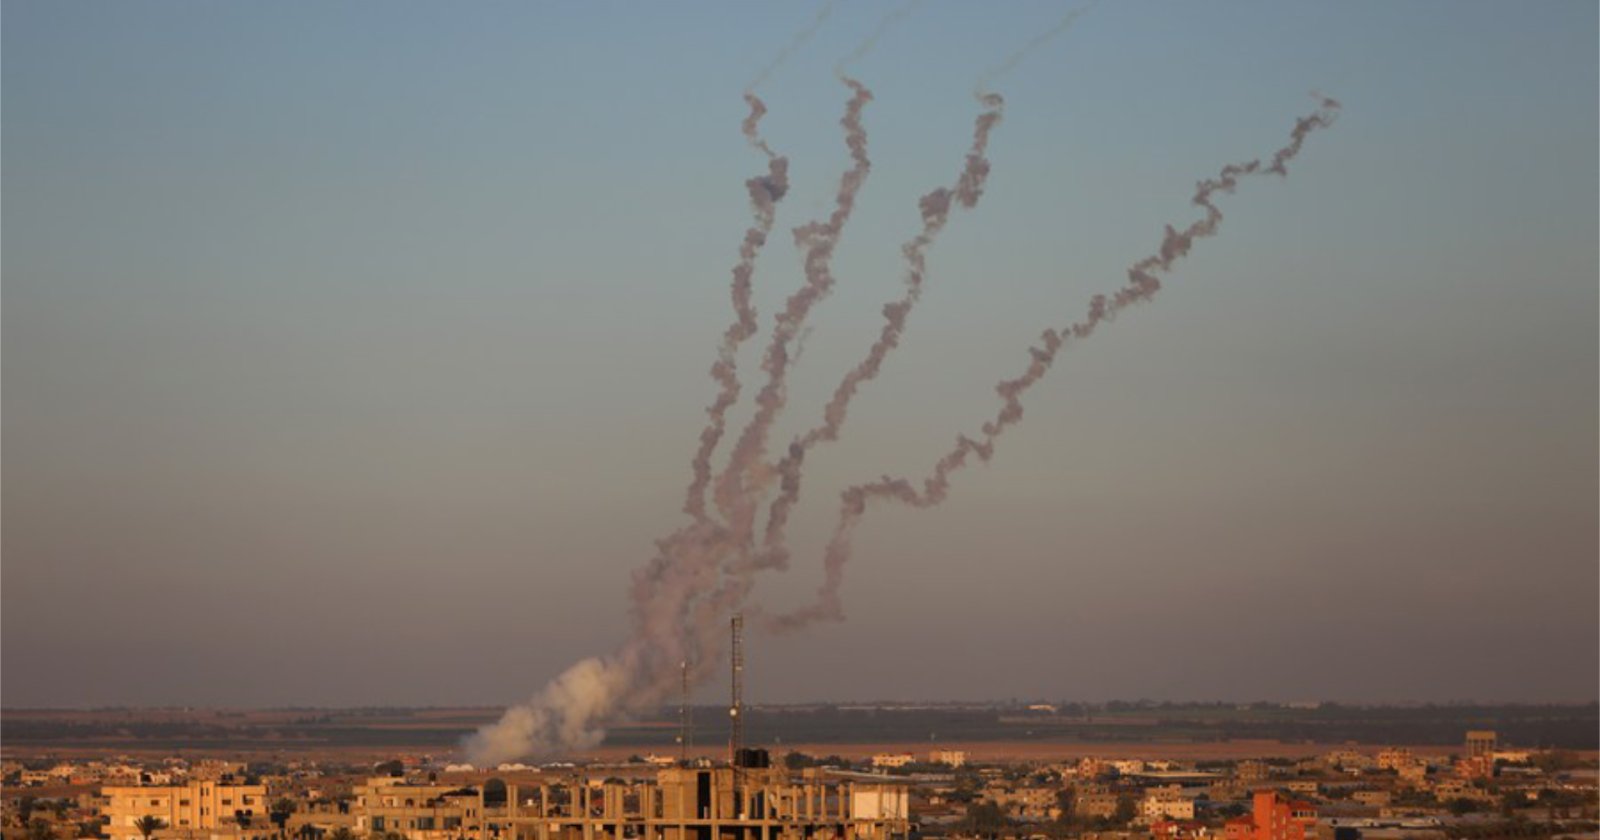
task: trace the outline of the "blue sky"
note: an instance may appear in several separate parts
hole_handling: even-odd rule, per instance
[[[727,274],[748,215],[742,183],[762,166],[738,133],[744,86],[818,11],[800,4],[10,3],[3,15],[4,704],[506,702],[625,635],[627,575],[672,527],[711,383],[704,373],[728,316]],[[903,345],[856,407],[843,441],[812,459],[792,572],[762,583],[762,602],[786,606],[808,597],[838,487],[885,472],[914,474],[994,411],[993,382],[1017,372],[1040,329],[1072,320],[1173,224],[1187,224],[1194,181],[1279,147],[1317,88],[1345,102],[1339,124],[1312,137],[1286,179],[1254,179],[1223,200],[1224,228],[1180,266],[1159,298],[1063,356],[990,466],[965,472],[938,511],[878,510],[861,530],[841,624],[756,642],[751,691],[759,699],[1066,697],[1414,699],[1593,699],[1597,674],[1597,13],[1594,3],[1101,3],[993,86],[1008,98],[982,206],[956,216],[931,253],[929,287]],[[1069,10],[1060,3],[924,4],[851,69],[876,95],[865,116],[874,168],[835,260],[840,287],[817,311],[780,439],[808,425],[839,375],[863,350],[900,278],[899,244],[917,230],[916,196],[955,177],[971,135],[973,80]],[[826,211],[846,154],[836,125],[847,94],[830,71],[894,5],[844,2],[758,91],[772,109],[762,128],[795,180],[755,279],[764,320],[800,278],[786,230]]]

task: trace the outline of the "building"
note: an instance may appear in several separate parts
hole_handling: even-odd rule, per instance
[[[1253,840],[1308,840],[1315,837],[1316,809],[1311,803],[1289,799],[1274,789],[1261,789],[1254,792],[1252,816]]]
[[[1241,816],[1226,820],[1224,827],[1224,840],[1254,840],[1255,834],[1255,822],[1253,816]]]
[[[871,756],[871,765],[877,768],[896,768],[906,766],[914,761],[913,755],[909,753],[881,753]]]
[[[479,834],[473,834],[473,824],[463,824],[464,836],[478,840],[800,840],[831,837],[840,840],[903,840],[909,832],[909,789],[897,781],[831,780],[823,769],[809,768],[796,775],[780,767],[768,767],[762,750],[754,766],[662,769],[652,778],[569,778],[531,784],[488,781],[482,786],[486,794],[498,785],[504,794],[484,795]]]
[[[1422,787],[1427,783],[1428,767],[1424,762],[1415,762],[1410,764],[1402,765],[1397,769],[1398,783],[1406,787]]]
[[[1152,824],[1163,821],[1193,821],[1195,816],[1195,806],[1194,799],[1184,794],[1181,787],[1177,785],[1148,788],[1140,804],[1140,815],[1143,823]]]
[[[1255,759],[1247,759],[1237,763],[1235,770],[1236,777],[1241,781],[1250,782],[1265,780],[1270,774],[1270,770],[1267,764],[1263,761]]]
[[[1075,814],[1079,817],[1087,819],[1111,819],[1116,815],[1120,800],[1118,793],[1103,789],[1088,789],[1079,792],[1076,798],[1074,806]]]
[[[1462,776],[1468,778],[1487,778],[1494,775],[1495,759],[1497,748],[1497,737],[1495,731],[1485,730],[1467,731],[1466,740],[1466,757],[1458,763],[1456,770]]]
[[[929,762],[935,764],[943,764],[955,768],[963,767],[967,762],[967,752],[960,750],[934,750],[929,753]]]
[[[1418,760],[1411,750],[1407,748],[1392,747],[1381,751],[1378,753],[1376,762],[1378,769],[1399,771],[1402,767],[1417,763]]]
[[[227,828],[246,830],[263,826],[270,828],[266,785],[203,780],[179,786],[109,786],[102,788],[102,814],[107,818],[103,833],[112,840],[143,840],[143,834],[135,825],[142,817],[153,817],[162,821],[168,829],[162,836],[185,836]]]
[[[1487,758],[1492,759],[1497,747],[1497,736],[1495,731],[1489,730],[1475,730],[1466,732],[1466,753],[1468,758]]]
[[[485,810],[485,788],[465,788],[447,785],[413,783],[402,778],[373,777],[364,785],[354,786],[354,829],[357,835],[398,833],[411,840],[444,840],[464,836],[481,837],[482,814]],[[503,785],[495,789],[503,799],[505,789]]]
[[[1060,815],[1059,788],[1040,786],[1026,786],[1012,787],[1005,785],[991,785],[984,790],[984,798],[1011,812],[1014,816],[1025,821],[1042,821],[1055,818]]]
[[[1360,805],[1372,807],[1381,807],[1391,805],[1392,795],[1389,790],[1356,790],[1351,795],[1351,799]]]
[[[1150,836],[1158,840],[1200,840],[1214,836],[1213,830],[1201,822],[1191,820],[1185,821],[1158,820],[1150,825]]]

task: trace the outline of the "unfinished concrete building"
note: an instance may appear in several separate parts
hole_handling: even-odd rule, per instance
[[[485,809],[485,836],[516,840],[903,840],[908,831],[907,787],[887,779],[883,783],[828,780],[821,770],[807,770],[795,775],[781,768],[759,767],[684,767],[661,770],[654,779],[572,778],[562,782],[508,785],[505,807]]]

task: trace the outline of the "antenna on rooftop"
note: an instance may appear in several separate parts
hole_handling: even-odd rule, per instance
[[[742,675],[744,666],[742,643],[743,620],[742,613],[735,613],[731,619],[731,686],[729,759],[730,766],[736,766],[739,758],[739,751],[743,745]]]
[[[687,765],[691,741],[691,715],[689,703],[689,668],[686,660],[681,663],[681,688],[679,717],[680,728],[678,739],[680,746],[680,760]]]

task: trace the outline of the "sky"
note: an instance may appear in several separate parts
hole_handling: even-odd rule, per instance
[[[730,315],[728,275],[749,216],[744,183],[765,165],[739,134],[744,87],[817,17],[819,5],[722,3],[104,3],[11,0],[3,6],[3,556],[0,567],[0,700],[5,706],[513,704],[577,659],[611,650],[629,633],[628,577],[674,527],[713,384],[706,372]],[[1063,354],[989,464],[962,471],[939,509],[874,508],[859,529],[840,622],[748,640],[747,695],[757,701],[1008,698],[1407,701],[1594,700],[1600,679],[1597,301],[1597,6],[1591,2],[1102,2],[991,84],[1007,101],[982,204],[956,214],[929,254],[927,287],[902,344],[856,403],[841,440],[809,457],[790,570],[762,578],[755,600],[777,610],[810,598],[841,487],[884,474],[921,476],[960,432],[976,433],[1043,328],[1063,325],[1198,211],[1187,202],[1197,180],[1280,147],[1319,89],[1345,104],[1336,126],[1313,134],[1285,178],[1253,178],[1218,200],[1226,221],[1169,276],[1162,294]],[[873,169],[834,260],[839,286],[814,312],[777,441],[811,425],[839,376],[863,353],[904,274],[899,245],[918,231],[917,196],[956,177],[972,134],[974,81],[1071,9],[1060,2],[933,3],[918,6],[848,70],[875,93],[864,114]],[[848,93],[831,71],[896,4],[842,2],[761,86],[766,139],[791,161],[792,186],[754,279],[763,328],[802,276],[788,230],[826,213],[847,155],[838,124]],[[762,341],[739,357],[750,391]]]

